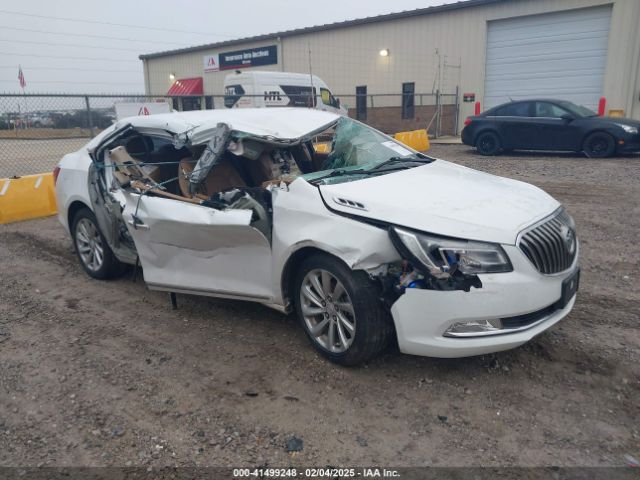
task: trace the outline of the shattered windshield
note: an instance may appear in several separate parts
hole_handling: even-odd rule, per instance
[[[355,180],[361,177],[381,174],[417,166],[426,163],[430,163],[433,159],[414,151],[390,138],[363,124],[346,117],[341,117],[333,127],[317,136],[314,140],[314,149],[317,156],[324,158],[320,166],[320,170],[303,176],[309,182],[327,184]]]

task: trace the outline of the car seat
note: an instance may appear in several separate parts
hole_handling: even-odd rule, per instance
[[[126,150],[124,146],[118,146],[110,151],[110,159],[114,166],[114,176],[122,187],[133,180],[146,180],[155,183],[160,183],[162,179],[161,171],[158,165],[143,165],[143,162],[132,157]]]
[[[208,197],[216,193],[236,187],[245,187],[246,184],[229,159],[223,159],[221,162],[213,166],[202,184],[200,193]],[[181,160],[178,167],[178,178],[181,194],[185,197],[190,198],[194,195],[190,194],[188,176],[194,169],[197,161],[192,158],[188,157]]]

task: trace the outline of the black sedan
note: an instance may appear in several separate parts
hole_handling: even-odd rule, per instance
[[[476,147],[478,152],[483,155],[498,155],[501,151],[520,150],[537,150],[582,152],[589,157],[601,158],[619,154],[640,152],[640,122],[631,119],[612,117],[601,117],[591,110],[568,101],[545,99],[531,99],[533,100],[515,101],[497,106],[477,116],[467,117],[462,133],[462,140],[464,144]]]

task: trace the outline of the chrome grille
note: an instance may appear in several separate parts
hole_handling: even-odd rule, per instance
[[[554,274],[568,269],[574,261],[577,251],[577,238],[571,217],[562,209],[555,216],[527,231],[521,236],[518,246],[527,257],[542,274]]]

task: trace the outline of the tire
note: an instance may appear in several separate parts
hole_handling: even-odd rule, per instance
[[[583,146],[583,152],[590,158],[606,158],[612,156],[615,151],[615,139],[610,134],[603,132],[595,132],[588,135],[584,141]]]
[[[478,152],[482,155],[487,156],[492,156],[496,155],[500,152],[501,148],[501,143],[499,138],[497,134],[493,132],[484,132],[479,135],[476,141],[476,148]]]
[[[76,213],[73,219],[71,231],[74,246],[80,263],[87,274],[92,277],[98,279],[110,279],[122,274],[125,269],[125,265],[116,258],[99,229],[95,216],[88,208],[83,208]]]
[[[383,308],[377,286],[365,272],[350,270],[343,262],[329,255],[317,254],[305,259],[295,277],[294,295],[297,315],[311,343],[319,353],[334,363],[347,366],[354,366],[367,361],[379,354],[387,345],[392,333],[392,325],[388,312]],[[318,328],[318,332],[312,332],[313,327]]]

